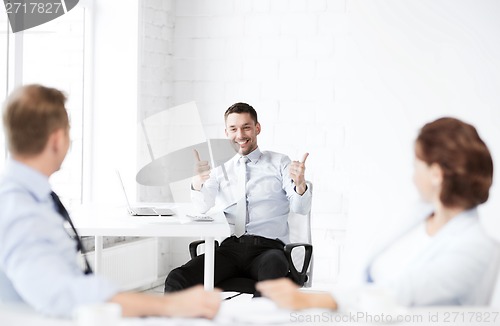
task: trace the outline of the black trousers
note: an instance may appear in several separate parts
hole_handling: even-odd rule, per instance
[[[288,262],[284,253],[284,245],[283,241],[270,239],[258,236],[244,235],[239,238],[233,236],[225,239],[215,251],[214,260],[215,267],[214,276],[214,282],[215,286],[220,282],[235,277],[246,277],[259,281],[283,277],[287,275],[289,269]],[[199,284],[203,284],[204,278],[204,254],[194,258],[182,266],[171,271],[167,277],[165,283],[165,292],[171,292],[178,291]]]

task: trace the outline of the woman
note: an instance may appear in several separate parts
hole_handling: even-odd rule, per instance
[[[487,201],[493,176],[493,163],[488,149],[473,126],[453,118],[442,118],[423,126],[416,140],[415,153],[414,182],[423,200],[432,205],[432,209],[403,231],[386,246],[375,254],[367,269],[366,280],[392,292],[398,304],[409,306],[444,305],[483,305],[488,303],[491,293],[477,293],[486,288],[492,289],[495,281],[498,254],[496,243],[486,235],[480,224],[476,207]],[[294,284],[286,279],[262,282],[257,285],[259,291],[282,306],[294,309],[315,307],[335,309],[349,307],[351,302],[359,302],[363,291],[349,291],[347,296],[340,292],[317,294],[299,292]],[[353,298],[353,292],[357,298]]]

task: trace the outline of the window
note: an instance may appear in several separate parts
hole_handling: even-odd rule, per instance
[[[16,70],[13,74],[18,74],[23,84],[39,83],[45,86],[57,88],[65,92],[68,98],[66,105],[70,117],[71,129],[71,144],[70,149],[61,169],[51,177],[51,183],[55,191],[62,194],[61,199],[68,206],[82,203],[84,175],[84,126],[87,94],[85,85],[88,77],[86,72],[89,52],[89,38],[86,25],[89,19],[89,11],[85,1],[81,1],[76,7],[60,17],[36,27],[17,33],[22,33],[22,50],[12,51],[12,44],[7,44],[7,50],[2,46],[0,56],[0,65]],[[0,31],[3,44],[8,41],[10,26],[7,21],[5,10],[1,14],[0,22],[2,26]],[[0,82],[0,95],[2,99],[14,88],[7,79]],[[3,136],[2,132],[1,148],[5,154]],[[21,64],[13,65],[14,60],[20,60]]]
[[[0,75],[0,102],[2,103],[1,107],[2,107],[7,95],[8,89],[8,77],[9,79],[8,62],[9,38],[10,36],[8,32],[10,28],[6,12],[5,10],[0,10],[0,71],[6,71]],[[5,159],[7,154],[5,144],[3,129],[3,123],[0,123],[0,170],[3,170]]]

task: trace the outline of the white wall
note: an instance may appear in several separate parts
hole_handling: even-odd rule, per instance
[[[140,3],[139,27],[140,25],[139,46],[139,105],[137,111],[137,122],[139,123],[145,119],[165,110],[173,106],[173,51],[175,12],[175,0],[156,1],[148,0]],[[158,243],[159,249],[158,276],[163,277],[172,269],[184,263],[189,259],[188,244],[191,239],[179,239],[159,238]],[[137,184],[139,201],[150,202],[172,201],[172,197],[168,186],[160,187],[144,186]],[[152,161],[142,126],[138,123],[136,172]],[[150,140],[156,142],[153,135],[149,134]],[[159,153],[153,153],[156,159]]]
[[[138,34],[139,4],[133,0],[108,0],[94,2],[94,30],[92,91],[93,95],[92,118],[93,123],[92,138],[92,186],[90,201],[113,204],[124,204],[124,199],[114,170],[119,168],[130,198],[135,198],[135,188],[137,128],[138,66]]]
[[[397,219],[405,218],[410,202],[416,198],[411,182],[413,140],[422,124],[444,115],[456,116],[475,124],[492,151],[495,162],[500,162],[500,112],[499,77],[500,3],[496,1],[380,1],[314,0],[246,1],[226,0],[222,1],[176,0],[173,57],[173,105],[196,100],[209,137],[223,137],[223,111],[235,101],[245,101],[253,105],[260,115],[263,131],[259,138],[260,148],[287,153],[293,159],[299,159],[305,150],[311,153],[307,163],[307,176],[315,185],[313,208],[313,233],[315,248],[315,282],[331,282],[336,279],[338,250],[334,248],[343,237],[343,229],[348,228],[348,263],[353,266],[369,248],[372,236]],[[489,204],[483,208],[488,223],[498,230],[499,190],[495,184]]]
[[[173,41],[175,15],[174,0],[157,1],[149,0],[141,2],[139,50],[139,90],[138,123],[155,114],[163,111],[173,106],[173,83],[172,79],[173,71]],[[142,201],[172,201],[169,187],[151,187],[138,185],[138,199]],[[152,158],[148,148],[143,128],[138,124],[138,141],[137,170],[151,162]],[[154,135],[148,135],[152,143]],[[158,158],[158,153],[153,153],[154,158]]]
[[[352,262],[363,254],[374,231],[408,215],[409,202],[417,197],[411,182],[413,143],[419,128],[425,123],[441,116],[454,116],[474,124],[492,152],[495,164],[500,162],[500,98],[498,91],[500,84],[500,20],[500,3],[495,1],[428,1],[384,1],[367,2],[348,1],[349,32],[346,36],[346,50],[348,57],[342,70],[342,88],[337,91],[338,102],[350,115],[348,130],[350,136],[347,145],[350,149],[350,227],[353,252],[348,255]],[[499,206],[500,189],[497,185],[499,178],[497,173],[491,192],[490,200],[482,209],[486,225],[500,239]]]

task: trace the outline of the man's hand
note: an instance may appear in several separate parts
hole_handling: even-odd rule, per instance
[[[209,161],[202,161],[200,158],[198,151],[194,149],[195,160],[196,160],[195,164],[195,168],[194,172],[195,174],[192,179],[192,186],[194,190],[200,191],[205,181],[209,179],[211,170],[210,166],[208,162]]]
[[[220,290],[210,291],[205,291],[201,285],[199,285],[185,290],[169,294],[164,297],[166,303],[164,306],[165,309],[163,315],[174,317],[195,317],[214,318],[219,309],[221,301]]]
[[[295,184],[295,189],[297,193],[297,194],[301,195],[306,191],[307,187],[306,188],[305,173],[305,162],[309,154],[310,153],[305,153],[301,161],[292,161],[292,162],[289,167],[289,172],[290,176],[294,182]]]
[[[310,298],[308,294],[299,291],[297,285],[287,278],[281,278],[281,279],[259,282],[256,286],[257,290],[261,292],[263,296],[267,297],[276,303],[278,306],[289,309],[298,310],[311,307],[309,300]]]
[[[289,279],[287,278],[282,278],[280,279],[263,281],[256,284],[256,289],[261,292],[263,296],[267,297],[273,301],[279,306],[284,308],[296,310],[311,308],[324,308],[336,310],[337,308],[337,304],[334,298],[328,293],[307,293],[299,291],[298,286]]]
[[[141,293],[123,292],[113,296],[109,301],[119,304],[122,308],[122,314],[127,317],[150,316],[192,317],[214,318],[220,307],[221,298],[220,294],[220,290],[216,289],[213,291],[205,291],[201,285],[180,291],[162,296],[149,295]]]

